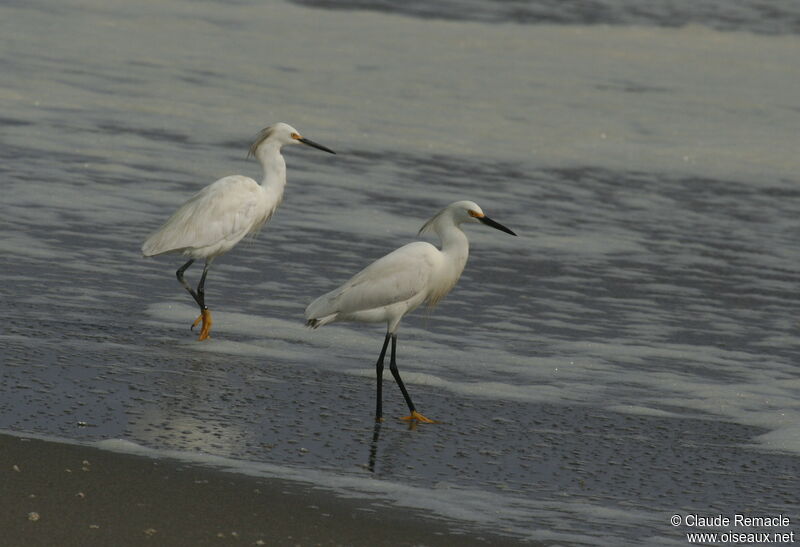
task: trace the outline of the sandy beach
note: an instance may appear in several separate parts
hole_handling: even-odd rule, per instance
[[[169,546],[232,545],[306,546],[323,545],[424,545],[431,546],[512,545],[521,543],[509,538],[471,532],[447,522],[407,510],[375,506],[367,500],[345,499],[300,483],[275,479],[259,479],[170,460],[115,453],[91,447],[0,434],[0,467],[1,471],[0,520],[4,545],[21,547],[118,546],[162,545]]]

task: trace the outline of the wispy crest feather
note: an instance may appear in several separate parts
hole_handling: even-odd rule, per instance
[[[448,209],[443,209],[431,218],[422,226],[418,232],[418,236],[423,235],[423,234],[431,231],[435,231],[435,225],[439,219],[443,216]]]
[[[255,156],[258,148],[265,140],[271,136],[274,131],[274,126],[268,126],[260,131],[255,141],[251,145],[248,152],[248,157]]]

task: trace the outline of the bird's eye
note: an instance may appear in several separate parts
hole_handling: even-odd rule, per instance
[[[297,140],[301,139],[301,136],[297,133],[293,133],[289,136],[291,136],[291,138]]]
[[[481,218],[485,215],[474,210],[468,210],[468,214],[472,217],[477,218]]]

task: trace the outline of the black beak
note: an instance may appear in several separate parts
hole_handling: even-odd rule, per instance
[[[514,236],[518,235],[513,232],[513,231],[499,223],[493,220],[486,216],[478,218],[479,221],[489,226],[509,234]]]
[[[337,154],[333,150],[317,143],[305,138],[301,137],[296,140],[302,143],[310,146],[324,151],[333,154]]]

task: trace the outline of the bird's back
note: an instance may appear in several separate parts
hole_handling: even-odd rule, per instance
[[[204,188],[185,203],[155,232],[142,245],[143,256],[152,256],[173,252],[179,252],[194,258],[210,258],[226,252],[248,234],[258,230],[269,218],[277,206],[280,196],[271,199],[267,192],[251,178],[242,176],[227,176]]]
[[[441,252],[434,246],[426,242],[415,242],[406,245],[377,260],[355,275],[341,286],[323,295],[312,302],[306,309],[305,316],[311,326],[320,326],[336,320],[355,320],[370,321],[368,314],[375,311],[375,321],[384,320],[377,312],[397,304],[405,303],[404,313],[413,309],[428,298],[435,272],[441,267]]]

